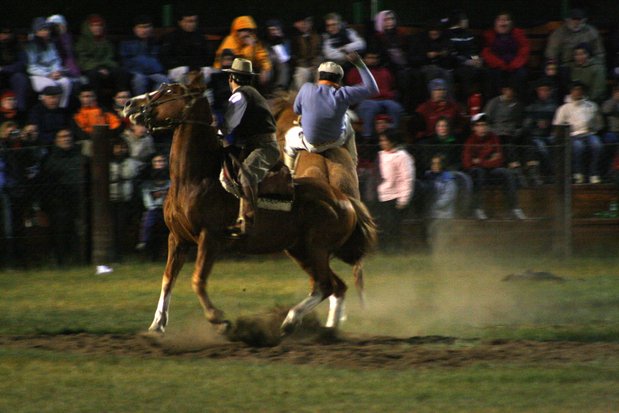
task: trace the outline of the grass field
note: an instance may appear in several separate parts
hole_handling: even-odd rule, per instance
[[[174,292],[166,341],[183,344],[173,352],[164,344],[141,344],[140,334],[150,325],[158,297],[163,265],[132,262],[116,266],[112,274],[97,277],[90,266],[65,270],[7,271],[0,275],[3,297],[0,304],[0,412],[260,412],[619,412],[619,262],[613,256],[564,260],[535,256],[466,254],[458,255],[375,255],[366,261],[367,310],[361,309],[352,287],[347,300],[348,319],[342,327],[342,343],[328,344],[283,342],[274,348],[254,348],[216,338],[204,320],[189,283],[191,265],[184,267]],[[209,287],[214,302],[233,320],[299,302],[308,292],[306,276],[284,257],[221,260],[215,267]],[[549,272],[563,279],[556,281],[523,280],[503,281],[508,274],[520,274],[527,270]],[[349,267],[334,262],[335,270],[352,285]],[[322,304],[316,316],[325,320],[327,306]]]

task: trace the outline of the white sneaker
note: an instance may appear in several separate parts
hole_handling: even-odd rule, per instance
[[[592,184],[597,184],[601,183],[601,181],[600,177],[596,175],[593,175],[589,177],[589,182]]]
[[[583,184],[584,182],[584,178],[583,174],[578,173],[574,173],[576,174],[573,174],[573,179],[575,184]]]
[[[514,219],[519,220],[525,220],[526,218],[526,216],[522,210],[523,209],[517,208],[511,210],[511,214]]]
[[[96,275],[102,275],[107,274],[113,272],[113,269],[110,267],[106,265],[97,265],[96,268]]]
[[[480,220],[487,220],[488,218],[484,210],[480,208],[478,208],[474,210],[474,215],[475,219]]]

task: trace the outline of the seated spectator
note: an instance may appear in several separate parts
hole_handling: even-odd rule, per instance
[[[609,48],[608,54],[609,56],[608,60],[609,70],[609,78],[618,81],[619,79],[619,26],[616,26],[612,31],[609,36],[609,42],[608,40]]]
[[[573,7],[570,11],[563,24],[550,34],[545,51],[545,55],[546,59],[553,59],[558,62],[561,68],[566,68],[574,59],[573,51],[576,46],[583,43],[587,44],[592,58],[596,63],[605,65],[605,51],[603,41],[597,29],[591,25],[587,23],[587,18],[583,9]]]
[[[426,30],[417,36],[416,43],[419,56],[417,58],[421,65],[421,71],[424,76],[424,83],[427,83],[433,79],[439,78],[445,80],[448,87],[448,95],[453,97],[453,84],[450,63],[450,48],[449,40],[443,35],[442,24],[440,20],[431,20],[427,25]]]
[[[146,164],[156,152],[153,138],[144,125],[131,123],[131,125],[122,132],[121,137],[124,139],[128,146],[130,157],[137,160],[143,164]]]
[[[54,142],[56,134],[59,130],[67,127],[70,123],[70,117],[68,111],[64,108],[60,107],[60,102],[62,93],[62,89],[57,86],[47,86],[41,92],[38,103],[33,106],[29,113],[28,122],[30,124],[36,125],[39,134],[39,138],[42,145],[50,145]]]
[[[36,92],[40,92],[48,86],[55,86],[60,87],[62,92],[59,104],[62,109],[68,107],[72,86],[72,82],[66,75],[63,67],[61,58],[51,38],[50,31],[50,26],[43,17],[38,17],[34,19],[32,28],[33,36],[31,41],[25,46],[25,50],[27,57],[27,69],[33,88]]]
[[[199,19],[198,14],[194,10],[187,8],[182,8],[178,15],[177,22],[177,26],[174,30],[163,37],[161,49],[161,61],[164,67],[167,71],[168,78],[174,82],[183,82],[186,74],[191,70],[201,71],[207,83],[210,77],[213,57],[204,35],[199,27]]]
[[[106,35],[106,22],[99,14],[90,14],[83,23],[81,29],[81,35],[78,40],[76,46],[77,59],[80,67],[88,80],[88,84],[92,86],[96,94],[101,97],[101,102],[105,104],[111,103],[110,91],[112,92],[120,88],[129,88],[129,73],[120,68],[118,63],[115,58],[115,52],[113,44],[108,39]]]
[[[450,15],[448,21],[449,28],[445,30],[444,35],[448,43],[450,66],[453,71],[455,83],[455,96],[458,102],[465,103],[470,96],[481,91],[481,85],[483,81],[483,62],[479,55],[480,51],[477,40],[474,35],[469,29],[469,20],[465,12],[461,10],[453,10]]]
[[[520,96],[526,96],[527,65],[530,52],[530,46],[524,30],[514,27],[511,14],[507,12],[501,12],[495,17],[494,28],[484,31],[484,44],[481,55],[487,68],[487,78],[485,95],[487,100],[498,95],[501,83],[505,81],[519,87],[516,93]]]
[[[413,68],[411,60],[415,42],[412,36],[406,32],[404,28],[398,25],[397,14],[392,10],[382,10],[374,17],[374,32],[368,41],[370,49],[381,51],[381,60],[395,76],[400,101],[408,112],[413,112],[415,107],[426,99],[425,80],[418,67]]]
[[[397,95],[395,80],[390,70],[380,64],[379,55],[376,51],[369,51],[364,54],[364,61],[376,81],[379,90],[379,94],[358,103],[355,110],[363,122],[363,126],[362,135],[365,140],[369,139],[373,132],[374,128],[374,119],[377,114],[384,113],[390,116],[392,123],[394,129],[398,129],[401,117],[403,113],[403,108],[396,99]],[[361,76],[357,68],[353,68],[346,74],[346,83],[349,85],[354,85],[362,83]]]
[[[17,123],[20,127],[24,125],[25,121],[25,113],[18,110],[16,94],[11,90],[5,90],[0,96],[0,124],[6,121],[13,121]]]
[[[133,123],[124,115],[123,110],[125,105],[132,96],[129,87],[125,88],[120,88],[116,90],[113,96],[113,102],[112,107],[113,111],[116,115],[121,121],[123,130]]]
[[[304,83],[313,82],[318,66],[323,61],[322,52],[322,38],[315,30],[313,24],[313,17],[307,13],[301,13],[293,23],[294,28],[296,31],[291,38],[291,64],[293,68],[292,81],[292,89],[298,91]]]
[[[588,91],[588,98],[598,104],[602,103],[606,97],[606,68],[591,58],[589,47],[586,43],[581,43],[573,49],[574,59],[568,66],[570,75],[570,81],[579,81],[583,83]]]
[[[74,46],[72,36],[68,29],[67,22],[64,16],[57,14],[47,18],[46,21],[50,26],[51,38],[55,45],[62,62],[65,75],[73,80],[79,85],[79,79],[81,75],[81,72],[76,60],[74,52]]]
[[[414,161],[407,151],[399,147],[400,140],[397,134],[390,130],[380,135],[379,140],[380,150],[377,157],[377,162],[379,169],[380,179],[377,189],[380,213],[379,218],[379,225],[383,236],[380,244],[382,249],[388,252],[393,252],[401,249],[401,224],[413,195],[415,178],[415,168]]]
[[[208,85],[209,97],[213,114],[217,121],[218,126],[224,123],[224,116],[228,101],[231,95],[231,90],[228,81],[229,73],[224,71],[225,70],[230,69],[235,58],[234,54],[231,49],[226,49],[221,52],[220,59],[221,69],[215,71],[211,74],[211,78]]]
[[[163,208],[165,199],[170,186],[169,174],[166,157],[161,154],[157,154],[152,158],[149,179],[144,182],[141,189],[143,205],[145,209],[142,215],[139,237],[139,242],[136,246],[136,250],[141,251],[149,251],[152,260],[156,260],[165,233],[167,233],[167,228],[164,221]]]
[[[541,79],[543,82],[547,83],[550,88],[551,94],[551,98],[555,104],[559,105],[562,104],[569,88],[569,83],[566,83],[566,79],[559,74],[559,68],[556,60],[549,60],[545,62]],[[537,94],[533,93],[532,100],[536,99]]]
[[[604,124],[597,104],[587,99],[585,95],[586,88],[583,83],[576,81],[571,84],[570,94],[566,99],[566,103],[559,107],[555,114],[553,121],[553,126],[568,125],[572,146],[572,167],[574,183],[581,184],[585,182],[585,172],[589,177],[589,183],[594,184],[600,183],[600,158],[602,145],[597,134]],[[588,151],[589,164],[585,166],[585,155]]]
[[[86,172],[85,167],[86,163],[78,148],[74,144],[72,132],[68,129],[61,129],[56,134],[54,145],[51,149],[48,156],[43,163],[41,177],[46,189],[42,207],[49,217],[50,228],[53,244],[53,250],[56,263],[60,266],[79,262],[79,244],[78,223],[83,217],[82,205]]]
[[[619,152],[617,149],[619,145],[619,85],[614,85],[611,98],[605,101],[602,106],[602,113],[606,118],[607,130],[603,137],[603,145],[604,143],[603,153],[601,159],[601,174],[604,175],[609,169],[615,156]]]
[[[464,122],[462,114],[462,110],[458,104],[447,97],[447,83],[444,79],[438,78],[430,81],[428,87],[430,95],[430,99],[417,107],[416,112],[419,115],[423,125],[416,135],[416,140],[422,140],[431,137],[434,132],[437,120],[442,117],[448,118],[452,126],[453,133],[457,135],[461,134]]]
[[[134,18],[133,33],[133,37],[127,40],[123,40],[119,45],[119,54],[121,59],[122,67],[132,75],[131,83],[134,95],[140,95],[152,90],[158,89],[161,84],[169,81],[165,75],[163,66],[160,61],[160,46],[154,37],[152,20],[150,16],[142,15]]]
[[[112,131],[117,133],[122,124],[119,118],[114,114],[103,109],[98,105],[97,98],[93,88],[89,86],[83,86],[79,94],[80,107],[73,116],[77,140],[81,141],[82,147],[85,155],[90,156],[91,135],[96,125],[107,125]]]
[[[558,107],[552,97],[552,84],[545,78],[541,78],[536,85],[536,100],[525,108],[525,116],[523,126],[523,133],[524,143],[528,149],[529,153],[528,158],[529,160],[528,171],[529,182],[534,186],[541,184],[544,180],[549,181],[553,173],[552,150],[551,146],[555,144],[555,140],[552,131],[552,123],[554,115]]]
[[[347,26],[338,13],[329,13],[324,18],[326,31],[323,35],[323,55],[325,60],[332,61],[343,67],[345,71],[351,67],[347,59],[346,55],[353,52],[362,53],[366,47],[366,42],[355,30]]]
[[[221,59],[223,50],[228,49],[232,50],[235,57],[248,59],[252,61],[252,66],[258,73],[258,79],[261,88],[266,88],[272,76],[272,64],[270,60],[268,52],[257,36],[257,26],[252,16],[240,16],[232,20],[230,34],[225,37],[216,52],[213,68],[222,70]]]
[[[290,84],[291,76],[291,68],[290,64],[291,52],[291,46],[290,41],[284,34],[282,22],[276,19],[269,19],[265,24],[266,28],[265,41],[265,45],[269,53],[269,57],[272,63],[273,69],[273,73],[269,89],[270,94],[276,91],[287,91]]]
[[[30,86],[28,77],[26,74],[26,57],[23,53],[13,30],[8,24],[0,24],[0,90],[9,89],[15,93],[17,101],[17,109],[21,112],[27,112],[27,103]]]
[[[488,119],[484,112],[472,117],[473,132],[464,145],[462,156],[463,169],[470,175],[473,181],[473,199],[474,217],[479,220],[486,220],[487,216],[482,205],[482,197],[483,189],[490,184],[500,184],[505,192],[508,207],[512,218],[519,220],[526,219],[523,210],[519,208],[516,177],[512,170],[505,168],[505,160],[499,137],[489,130]]]
[[[446,117],[441,117],[436,121],[435,128],[435,132],[423,145],[419,145],[415,152],[418,165],[419,165],[421,170],[426,171],[431,168],[431,161],[436,154],[441,154],[442,157],[441,164],[444,169],[453,171],[461,169],[461,147],[455,136],[451,131],[450,120]]]
[[[511,169],[518,175],[520,182],[524,183],[522,167],[525,160],[525,155],[522,145],[523,104],[518,100],[514,86],[505,83],[501,88],[501,94],[491,99],[486,105],[484,109],[489,127],[491,132],[499,136],[505,155],[507,166]]]

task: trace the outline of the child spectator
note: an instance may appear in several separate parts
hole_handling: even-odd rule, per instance
[[[148,180],[143,183],[142,188],[142,198],[145,210],[142,216],[139,242],[136,246],[137,251],[150,250],[152,260],[157,258],[159,243],[156,242],[167,229],[164,221],[163,208],[165,199],[170,186],[169,173],[165,156],[160,153],[152,157],[150,176]]]
[[[516,178],[512,171],[504,167],[505,160],[499,137],[488,129],[488,118],[484,112],[472,117],[473,133],[465,143],[463,148],[462,159],[463,168],[471,175],[473,182],[473,199],[474,217],[479,220],[486,220],[487,216],[482,205],[482,194],[485,187],[490,184],[500,183],[505,193],[508,207],[513,218],[518,220],[527,219],[518,205],[517,187]]]
[[[85,86],[81,88],[79,95],[80,107],[73,117],[75,123],[78,140],[89,142],[95,125],[108,125],[110,130],[117,132],[122,125],[120,120],[116,115],[101,108],[98,104],[97,97],[93,88],[89,86]],[[88,143],[82,143],[86,145],[85,150],[85,154],[90,155]]]

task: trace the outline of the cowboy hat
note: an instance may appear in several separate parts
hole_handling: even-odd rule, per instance
[[[230,69],[222,69],[222,71],[236,74],[241,75],[252,76],[257,74],[253,72],[252,63],[250,60],[240,58],[235,58],[232,64]]]

